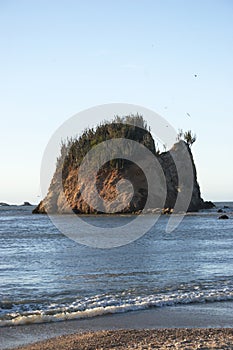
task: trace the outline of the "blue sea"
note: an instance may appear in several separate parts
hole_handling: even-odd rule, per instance
[[[142,237],[127,245],[110,249],[101,249],[88,247],[71,240],[57,230],[47,215],[32,215],[32,207],[16,206],[0,206],[0,326],[15,326],[23,324],[40,323],[94,317],[99,315],[129,312],[136,310],[142,310],[195,303],[211,303],[233,300],[233,202],[216,203],[216,209],[187,214],[177,229],[171,233],[165,233],[169,216],[161,216],[156,224]],[[97,225],[107,227],[111,230],[111,226],[122,225],[134,218],[129,216],[96,216],[84,218]],[[217,220],[220,214],[216,211],[223,207],[230,220]]]

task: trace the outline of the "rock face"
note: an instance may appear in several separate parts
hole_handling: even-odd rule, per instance
[[[179,191],[185,191],[186,181],[180,187],[176,166],[174,159],[179,161],[182,170],[185,174],[187,164],[182,161],[182,150],[187,150],[190,156],[193,180],[193,185],[191,198],[188,211],[197,211],[200,209],[209,208],[215,206],[210,202],[204,202],[201,196],[195,166],[190,148],[184,141],[177,142],[170,151],[159,154],[155,148],[154,141],[149,131],[141,128],[140,126],[131,126],[123,124],[120,125],[112,123],[99,126],[96,131],[92,130],[87,131],[77,140],[71,140],[68,145],[62,145],[61,156],[58,160],[56,170],[51,182],[47,195],[32,212],[35,213],[69,213],[74,212],[78,214],[117,213],[138,213],[143,209],[147,200],[148,192],[148,186],[146,177],[141,168],[134,163],[128,160],[117,159],[104,164],[95,175],[90,172],[88,175],[89,186],[89,190],[84,199],[81,193],[81,185],[78,181],[80,166],[83,156],[94,146],[101,142],[109,139],[121,137],[136,141],[148,148],[161,165],[165,176],[167,188],[167,193],[165,203],[162,208],[159,196],[155,197],[150,204],[151,212],[155,212],[160,209],[161,211],[165,209],[166,213],[171,212],[176,202],[177,196]],[[95,185],[104,204],[104,210],[97,210],[94,204],[97,199],[93,194],[95,190]],[[119,193],[117,187],[120,183],[125,189]],[[144,122],[140,119],[139,121],[144,128]],[[133,195],[130,191],[130,187],[133,188]],[[145,160],[146,166],[150,166]],[[118,203],[114,202],[117,197]]]

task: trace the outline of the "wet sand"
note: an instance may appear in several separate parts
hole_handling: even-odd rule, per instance
[[[224,349],[223,345],[227,349],[233,349],[232,331],[233,327],[233,302],[219,302],[213,303],[193,304],[161,308],[155,308],[143,311],[131,312],[119,314],[100,316],[94,318],[44,324],[35,324],[0,328],[0,349],[11,349],[40,341],[49,341],[40,345],[31,345],[25,349],[95,349],[110,349],[114,347],[116,349],[128,349],[132,348],[143,349],[161,348],[163,342],[167,347],[182,349],[182,342],[188,341],[193,347],[188,347],[188,343],[184,343],[187,349],[203,348],[202,342],[206,343],[207,340],[214,341],[217,345],[216,349]],[[194,344],[195,339],[200,340],[199,346]],[[216,341],[222,341],[221,346]],[[60,337],[52,340],[50,338]]]

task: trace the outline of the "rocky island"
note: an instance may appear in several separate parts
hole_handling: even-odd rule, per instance
[[[178,159],[185,173],[186,164],[182,160],[184,147],[188,151],[192,166],[193,185],[190,203],[188,207],[188,211],[194,211],[214,207],[213,203],[204,201],[201,197],[200,188],[197,179],[196,169],[191,150],[191,139],[178,137],[177,141],[169,151],[160,152],[155,146],[155,142],[148,127],[142,116],[136,115],[121,118],[117,117],[111,122],[102,123],[94,129],[86,129],[79,138],[71,139],[62,143],[60,156],[57,161],[56,169],[46,196],[33,211],[33,213],[58,213],[62,214],[67,213],[74,212],[78,214],[88,214],[111,213],[111,202],[117,197],[117,184],[123,179],[129,180],[133,187],[133,195],[131,199],[127,191],[121,195],[122,201],[128,203],[123,209],[115,210],[114,213],[140,213],[143,209],[147,199],[148,193],[148,186],[146,177],[141,168],[136,164],[128,160],[120,158],[114,158],[107,162],[99,169],[97,174],[89,174],[90,178],[90,189],[89,193],[90,199],[94,190],[95,185],[99,194],[105,204],[104,210],[99,210],[92,206],[87,198],[83,198],[81,189],[78,181],[80,166],[85,155],[93,148],[104,141],[120,138],[135,141],[147,148],[159,162],[165,176],[167,191],[164,206],[159,208],[157,202],[152,203],[150,208],[152,213],[155,210],[160,210],[165,213],[169,213],[173,210],[178,194],[182,187],[185,189],[186,181],[182,184],[179,183],[178,175],[176,165],[173,159]]]

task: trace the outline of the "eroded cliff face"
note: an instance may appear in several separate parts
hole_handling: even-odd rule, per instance
[[[119,213],[138,213],[142,211],[148,198],[148,185],[146,177],[143,171],[135,164],[129,161],[124,161],[124,166],[120,167],[112,167],[110,163],[106,163],[95,175],[90,173],[88,174],[89,180],[89,189],[85,201],[81,192],[82,184],[78,183],[79,173],[79,167],[68,166],[65,170],[64,176],[64,167],[57,167],[56,171],[51,182],[47,196],[42,200],[33,212],[36,213],[70,213],[74,212],[78,214]],[[159,192],[150,200],[148,212],[152,212],[161,211],[165,209],[169,212],[174,208],[179,192],[191,191],[191,195],[188,207],[188,211],[197,211],[201,209],[212,207],[212,203],[203,201],[201,197],[199,185],[197,179],[196,169],[190,147],[183,141],[178,141],[170,151],[156,155],[154,150],[154,157],[157,157],[165,175],[167,191],[165,203],[160,197]],[[192,171],[187,173],[187,165],[183,157],[183,152],[188,152]],[[93,196],[96,187],[103,204],[104,210],[98,210],[98,196]],[[177,170],[177,164],[179,164],[179,172],[181,171],[184,176],[181,184]],[[186,188],[191,185],[186,176],[192,176],[192,180],[193,188]],[[154,142],[150,139],[151,148],[154,149]],[[118,188],[119,184],[123,185],[123,190]],[[149,167],[150,163],[146,164],[145,158],[145,166]]]

